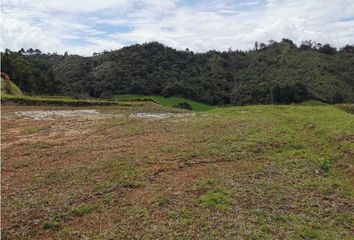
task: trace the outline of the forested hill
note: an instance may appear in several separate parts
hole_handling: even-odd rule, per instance
[[[338,50],[326,44],[322,45],[307,41],[298,47],[292,41],[285,39],[280,42],[271,41],[267,44],[256,43],[253,51],[231,51],[226,52],[210,51],[206,53],[195,53],[187,50],[179,51],[155,42],[125,47],[119,50],[96,53],[91,57],[84,57],[73,55],[44,54],[37,50],[21,50],[17,52],[7,50],[1,54],[1,63],[2,71],[9,75],[13,82],[19,86],[24,92],[31,94],[54,95],[65,95],[77,97],[93,97],[108,98],[114,94],[137,94],[173,96],[178,95],[210,104],[222,104],[285,103],[298,102],[309,99],[315,99],[330,103],[347,102],[354,102],[354,45],[346,46]]]

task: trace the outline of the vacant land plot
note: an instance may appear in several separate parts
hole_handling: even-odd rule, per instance
[[[184,111],[162,108],[147,102],[145,106],[127,107],[101,107],[79,108],[2,106],[2,239],[245,239],[353,239],[354,229],[354,115],[330,106],[264,106],[220,108],[191,114]]]

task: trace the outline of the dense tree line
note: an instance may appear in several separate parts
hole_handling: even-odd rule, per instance
[[[157,94],[167,96],[179,95],[196,100],[211,104],[224,104],[287,103],[299,102],[309,99],[315,99],[330,103],[347,102],[354,102],[354,45],[348,45],[338,50],[328,44],[323,45],[312,41],[304,41],[298,48],[290,39],[284,39],[280,42],[256,43],[254,49],[249,51],[230,50],[226,52],[210,51],[206,53],[195,53],[189,50],[179,51],[156,42],[134,45],[114,51],[105,51],[101,53],[94,53],[92,57],[83,57],[66,53],[63,55],[44,53],[37,49],[21,50],[17,52],[7,50],[1,54],[1,67],[22,90],[30,94],[55,95],[67,95],[77,97],[91,97],[108,98],[115,94],[144,94],[148,95]]]

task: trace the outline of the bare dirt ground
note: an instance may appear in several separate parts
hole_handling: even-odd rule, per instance
[[[336,152],[326,152],[328,138],[318,135],[317,140],[297,129],[309,126],[305,124],[288,126],[288,114],[274,108],[272,116],[262,115],[267,109],[242,109],[230,113],[226,110],[201,114],[173,111],[153,106],[130,109],[113,107],[92,108],[34,107],[2,106],[2,173],[2,239],[352,239],[354,231],[353,225],[352,166],[352,137],[345,138],[334,148]],[[335,137],[354,135],[350,130],[352,122]],[[328,170],[322,165],[325,158],[332,159]],[[320,134],[325,127],[316,125],[318,132],[310,134]],[[292,118],[302,117],[302,112]],[[342,159],[334,163],[336,157]],[[344,118],[351,118],[343,113]]]

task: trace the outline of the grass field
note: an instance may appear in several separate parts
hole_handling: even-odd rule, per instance
[[[60,96],[28,96],[24,95],[20,96],[16,96],[4,93],[2,92],[1,97],[2,102],[9,103],[15,103],[21,105],[41,105],[48,106],[46,105],[61,106],[73,106],[77,107],[86,106],[129,106],[144,105],[139,101],[116,101],[110,100],[88,99],[75,99],[70,97]]]
[[[146,99],[150,99],[157,103],[163,105],[161,106],[166,106],[171,107],[178,104],[179,103],[185,102],[189,103],[193,110],[196,111],[203,111],[210,110],[212,107],[206,104],[205,104],[191,100],[180,97],[170,97],[156,96],[136,95],[117,95],[113,98],[119,100],[126,100],[128,101]]]
[[[34,96],[16,95],[12,95],[2,92],[1,99],[4,103],[9,102],[15,103],[21,105],[43,105],[66,106],[124,106],[143,105],[142,102],[152,101],[163,106],[168,107],[172,107],[180,103],[185,102],[189,103],[194,111],[205,111],[211,109],[212,107],[208,105],[194,101],[178,97],[171,97],[167,98],[162,96],[154,96],[132,95],[120,95],[115,96],[112,100],[90,99],[75,99],[70,97],[60,96]]]
[[[26,117],[17,112],[33,110],[63,110],[63,107],[2,106],[2,239],[339,239],[354,239],[354,115],[331,106],[257,106],[214,108],[204,112],[164,114],[173,110],[146,102],[142,106],[128,107],[119,106],[89,107],[99,113],[90,115],[71,115],[38,120]],[[65,107],[66,111],[78,108]]]

